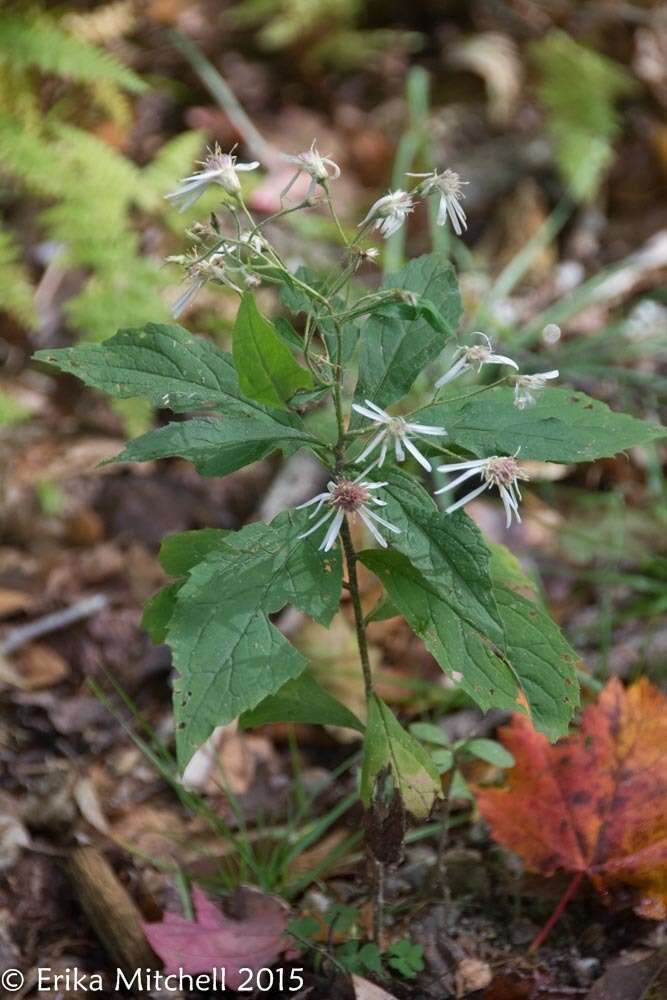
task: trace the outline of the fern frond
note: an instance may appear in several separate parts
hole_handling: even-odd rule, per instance
[[[81,293],[66,304],[65,311],[72,326],[81,331],[86,340],[98,341],[109,337],[119,329],[152,322],[169,320],[169,311],[160,293],[167,284],[167,276],[155,261],[137,256],[123,255],[116,268],[107,268],[92,275]]]
[[[106,2],[103,7],[79,13],[68,13],[62,20],[63,25],[75,35],[93,43],[102,44],[119,39],[133,31],[137,24],[138,18],[135,0],[115,0],[115,2]]]
[[[165,194],[174,188],[178,179],[192,172],[193,164],[203,148],[205,137],[203,132],[193,130],[181,133],[163,145],[152,160],[141,172],[144,195],[143,208],[152,209],[164,204],[162,200]]]
[[[134,93],[140,93],[146,89],[146,85],[138,76],[110,54],[81,38],[76,37],[64,30],[54,21],[36,13],[31,16],[12,14],[0,14],[0,59],[3,63],[16,67],[30,67],[80,83],[92,83],[105,80]]]
[[[36,322],[36,316],[34,304],[34,291],[26,269],[20,261],[19,251],[10,233],[5,228],[0,228],[0,310],[9,315],[25,326],[33,326]]]
[[[612,145],[620,128],[615,106],[619,98],[633,92],[637,85],[621,66],[575,41],[563,32],[555,30],[531,45],[531,53],[539,73],[538,96],[548,111],[548,123],[554,144],[555,160],[567,187],[574,200],[585,200],[594,196],[599,186],[603,173],[613,157]]]

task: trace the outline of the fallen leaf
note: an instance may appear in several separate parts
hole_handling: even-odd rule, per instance
[[[32,643],[19,652],[14,667],[16,678],[15,684],[22,689],[28,691],[40,690],[58,684],[68,676],[70,672],[69,666],[62,656],[49,646],[41,643]]]
[[[26,592],[10,589],[0,588],[0,619],[10,617],[20,611],[26,611],[33,605],[34,599]]]
[[[165,973],[185,972],[195,974],[217,967],[225,967],[227,986],[236,989],[244,979],[239,970],[249,968],[255,972],[264,967],[271,967],[283,951],[291,949],[292,943],[284,936],[289,919],[289,909],[280,899],[243,886],[229,899],[242,914],[237,918],[230,918],[210,900],[199,887],[194,887],[192,894],[196,918],[190,920],[178,914],[165,912],[163,922],[143,924],[144,931],[152,948],[164,963]]]
[[[626,690],[617,678],[608,682],[597,703],[584,710],[580,732],[553,746],[522,717],[515,715],[510,725],[500,730],[502,742],[515,758],[517,764],[508,774],[508,785],[501,789],[476,789],[479,810],[490,825],[494,839],[520,856],[528,868],[548,877],[558,869],[587,875],[607,902],[631,902],[639,916],[660,920],[667,916],[667,812],[664,807],[667,790],[667,697],[644,678]]]
[[[351,978],[354,990],[355,1000],[396,1000],[393,994],[390,994],[380,987],[359,975],[353,974]]]
[[[484,961],[474,958],[464,958],[458,963],[455,974],[456,993],[458,997],[465,997],[468,993],[476,992],[489,986],[493,979],[493,975],[490,966]]]
[[[13,868],[23,848],[30,846],[30,838],[18,815],[17,805],[10,796],[3,794],[0,797],[0,872]]]
[[[649,1000],[667,995],[667,948],[663,947],[648,957],[638,962],[627,963],[613,962],[602,977],[595,983],[585,1000]]]

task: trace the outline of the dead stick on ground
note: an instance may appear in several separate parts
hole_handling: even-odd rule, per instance
[[[104,609],[108,604],[108,598],[104,595],[98,594],[83,599],[69,607],[57,612],[42,617],[24,626],[18,627],[9,632],[5,638],[0,644],[0,655],[8,656],[22,646],[33,640],[91,616]]]
[[[95,847],[85,846],[74,849],[70,857],[68,870],[82,908],[110,958],[129,978],[139,969],[158,970],[160,964],[148,943],[141,925],[141,915],[135,904],[102,854]]]

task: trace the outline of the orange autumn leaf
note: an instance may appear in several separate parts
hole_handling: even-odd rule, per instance
[[[509,773],[507,786],[500,789],[476,788],[478,807],[497,841],[520,856],[528,868],[548,877],[558,869],[587,875],[607,902],[631,903],[639,915],[657,920],[667,917],[667,697],[644,678],[626,690],[616,678],[608,683],[596,703],[584,710],[580,732],[553,745],[522,716],[515,715],[510,725],[500,730],[501,740],[517,762]]]

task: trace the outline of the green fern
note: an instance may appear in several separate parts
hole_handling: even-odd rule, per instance
[[[34,291],[26,269],[20,261],[18,249],[11,234],[4,229],[0,227],[0,301],[3,311],[22,324],[28,326],[33,324],[36,318],[33,300]]]
[[[43,73],[49,73],[75,82],[96,84],[105,80],[131,92],[140,93],[146,89],[146,84],[134,73],[107,52],[64,30],[54,21],[36,10],[33,14],[18,14],[6,13],[0,16],[0,61],[16,68],[34,68]]]
[[[135,93],[145,88],[143,82],[115,59],[91,43],[69,34],[65,26],[35,10],[34,14],[0,12],[0,169],[9,191],[37,199],[39,223],[44,237],[59,247],[59,264],[84,270],[85,278],[80,292],[66,303],[64,310],[69,326],[88,339],[102,339],[131,323],[168,318],[163,293],[170,281],[159,260],[148,259],[142,249],[136,223],[138,210],[170,223],[173,212],[163,198],[177,177],[187,173],[204,142],[201,132],[186,132],[164,146],[148,166],[141,168],[99,137],[71,122],[83,86],[107,117],[122,122],[132,111],[123,90]],[[35,322],[30,283],[10,234],[0,230],[0,307],[28,326]],[[58,74],[75,85],[76,91],[59,90],[57,104],[43,108],[39,75],[46,72]]]
[[[554,30],[531,46],[531,53],[539,73],[538,96],[549,112],[549,127],[553,140],[556,163],[571,196],[579,202],[595,197],[605,170],[613,158],[612,144],[619,134],[620,128],[615,106],[618,99],[633,92],[636,86],[632,78],[615,62],[579,44],[563,32]]]

